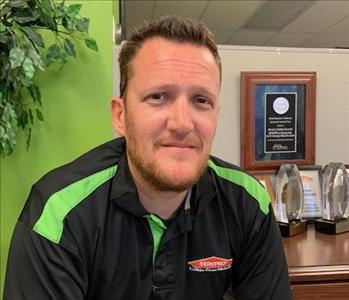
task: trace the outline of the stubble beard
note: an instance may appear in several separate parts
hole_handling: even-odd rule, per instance
[[[126,149],[128,158],[134,167],[137,173],[145,183],[149,185],[156,190],[164,192],[182,192],[188,189],[197,182],[206,170],[207,166],[207,161],[209,157],[209,152],[202,160],[198,166],[194,175],[184,180],[177,180],[174,178],[169,178],[170,176],[163,171],[157,164],[154,157],[145,158],[142,153],[138,142],[137,144],[136,136],[132,122],[126,112],[126,124],[127,144]]]

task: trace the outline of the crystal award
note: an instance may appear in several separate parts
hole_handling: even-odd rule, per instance
[[[305,232],[307,229],[306,221],[302,220],[302,212],[304,193],[301,178],[297,166],[294,164],[282,164],[276,178],[276,202],[277,211],[276,216],[282,236],[291,236]]]
[[[334,162],[328,164],[324,171],[323,180],[322,219],[316,220],[315,225],[315,230],[325,233],[336,234],[349,231],[349,180],[345,166],[341,163],[332,163]]]

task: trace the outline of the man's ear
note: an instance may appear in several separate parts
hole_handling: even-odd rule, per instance
[[[113,97],[111,101],[111,109],[113,126],[115,131],[122,136],[126,135],[125,134],[125,105],[124,100],[123,98]]]

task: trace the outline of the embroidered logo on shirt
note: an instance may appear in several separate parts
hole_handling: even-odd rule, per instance
[[[209,257],[188,262],[189,268],[190,271],[201,272],[211,272],[227,270],[227,269],[231,268],[233,259],[232,258],[228,259],[226,259],[214,256]]]

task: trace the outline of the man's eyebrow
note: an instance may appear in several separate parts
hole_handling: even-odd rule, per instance
[[[211,98],[217,98],[217,96],[214,92],[209,89],[205,87],[199,86],[194,86],[192,89],[194,92],[207,95]]]
[[[160,85],[155,85],[151,87],[149,87],[148,91],[161,90],[168,90],[172,92],[176,92],[180,90],[180,85],[178,84],[164,84]],[[207,87],[201,86],[199,86],[195,85],[197,86],[192,86],[188,87],[188,91],[189,90],[192,92],[207,95],[212,98],[216,98],[217,97],[213,91],[210,91]]]

